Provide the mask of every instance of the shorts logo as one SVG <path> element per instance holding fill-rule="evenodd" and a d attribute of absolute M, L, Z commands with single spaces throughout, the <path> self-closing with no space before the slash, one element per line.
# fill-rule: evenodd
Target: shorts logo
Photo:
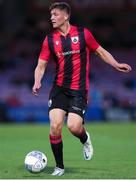
<path fill-rule="evenodd" d="M 48 107 L 51 107 L 52 103 L 52 102 L 51 98 L 48 102 Z"/>
<path fill-rule="evenodd" d="M 82 109 L 75 106 L 72 106 L 72 109 L 76 111 L 82 111 Z"/>
<path fill-rule="evenodd" d="M 83 110 L 82 113 L 85 114 L 85 110 Z"/>

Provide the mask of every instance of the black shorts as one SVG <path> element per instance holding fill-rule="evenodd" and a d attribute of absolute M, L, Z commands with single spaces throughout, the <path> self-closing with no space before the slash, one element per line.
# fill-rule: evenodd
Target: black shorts
<path fill-rule="evenodd" d="M 66 111 L 66 115 L 71 112 L 74 113 L 78 114 L 80 116 L 84 119 L 85 114 L 87 106 L 87 91 L 82 91 L 72 90 L 60 87 L 55 85 L 52 89 L 49 96 L 48 107 L 49 105 L 49 111 L 55 108 L 58 108 L 63 110 Z"/>

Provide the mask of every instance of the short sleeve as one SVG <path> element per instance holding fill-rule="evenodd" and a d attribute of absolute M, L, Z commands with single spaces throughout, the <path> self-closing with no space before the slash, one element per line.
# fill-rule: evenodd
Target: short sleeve
<path fill-rule="evenodd" d="M 99 44 L 95 39 L 90 31 L 86 28 L 84 29 L 85 39 L 86 43 L 90 51 L 91 51 L 95 52 L 96 50 L 100 45 Z"/>
<path fill-rule="evenodd" d="M 50 53 L 50 49 L 48 43 L 48 38 L 47 35 L 42 45 L 41 51 L 39 56 L 39 60 L 40 59 L 47 61 L 49 60 L 51 52 Z"/>

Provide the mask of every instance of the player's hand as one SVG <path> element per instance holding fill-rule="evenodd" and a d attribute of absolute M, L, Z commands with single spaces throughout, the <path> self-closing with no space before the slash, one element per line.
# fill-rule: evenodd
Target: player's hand
<path fill-rule="evenodd" d="M 40 83 L 38 84 L 34 84 L 33 88 L 32 89 L 32 94 L 36 96 L 38 96 L 40 88 L 41 88 L 41 84 Z"/>
<path fill-rule="evenodd" d="M 116 67 L 115 68 L 119 71 L 127 73 L 131 71 L 132 69 L 130 65 L 122 63 L 118 63 Z"/>

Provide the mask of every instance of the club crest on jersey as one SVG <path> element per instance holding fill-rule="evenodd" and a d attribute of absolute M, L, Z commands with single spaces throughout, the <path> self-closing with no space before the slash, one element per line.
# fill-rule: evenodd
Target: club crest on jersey
<path fill-rule="evenodd" d="M 74 44 L 78 43 L 78 39 L 79 40 L 78 36 L 73 36 L 75 37 L 71 37 L 71 39 Z"/>

